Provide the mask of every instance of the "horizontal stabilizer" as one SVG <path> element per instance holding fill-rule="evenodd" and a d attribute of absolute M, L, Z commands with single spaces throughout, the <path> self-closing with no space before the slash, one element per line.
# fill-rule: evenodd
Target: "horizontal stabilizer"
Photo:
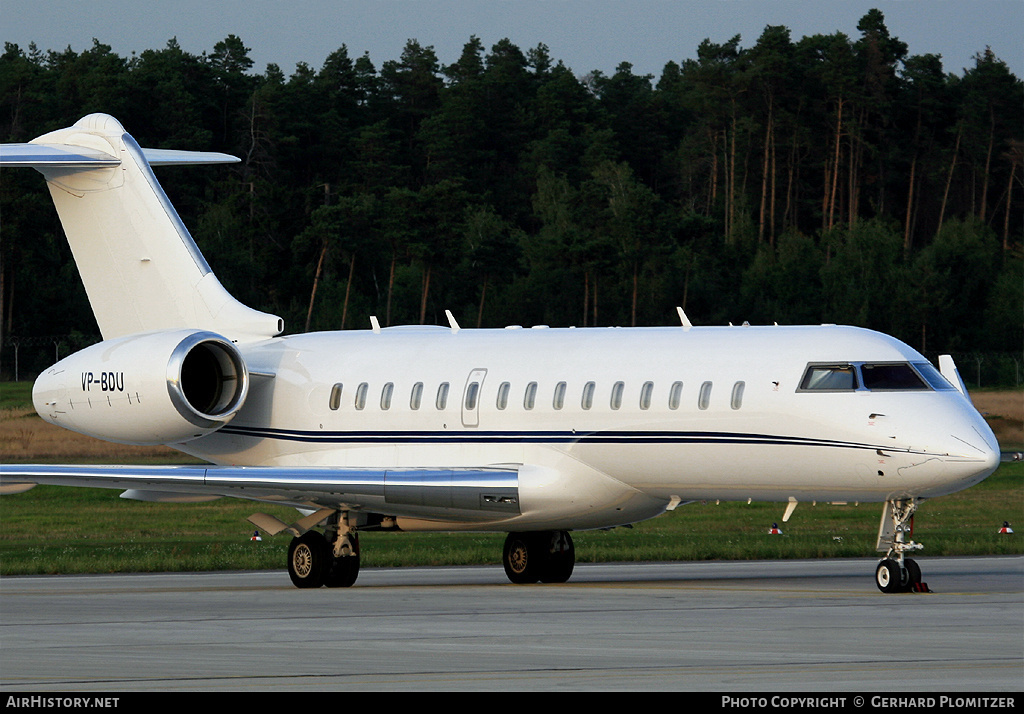
<path fill-rule="evenodd" d="M 75 168 L 92 169 L 104 166 L 115 166 L 120 164 L 120 160 L 109 153 L 84 147 L 52 144 L 28 144 L 0 144 L 0 166 L 46 168 Z"/>
<path fill-rule="evenodd" d="M 143 148 L 143 153 L 148 163 L 152 166 L 169 166 L 211 164 L 227 164 L 240 162 L 239 158 L 227 154 L 216 152 L 206 152 Z"/>
<path fill-rule="evenodd" d="M 44 144 L 27 143 L 23 144 L 0 144 L 0 166 L 16 167 L 80 169 L 89 170 L 106 166 L 116 166 L 122 163 L 120 159 L 105 151 L 85 147 L 60 144 Z M 141 149 L 146 161 L 152 166 L 164 166 L 238 163 L 239 159 L 230 155 L 216 152 L 204 152 L 158 149 Z"/>

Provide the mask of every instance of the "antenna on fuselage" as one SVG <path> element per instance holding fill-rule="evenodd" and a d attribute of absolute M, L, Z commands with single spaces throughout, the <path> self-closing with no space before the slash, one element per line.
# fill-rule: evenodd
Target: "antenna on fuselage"
<path fill-rule="evenodd" d="M 684 330 L 688 331 L 692 326 L 692 324 L 686 315 L 682 307 L 677 305 L 677 312 L 682 326 Z"/>
<path fill-rule="evenodd" d="M 450 310 L 446 309 L 445 313 L 449 322 L 453 334 L 458 332 L 461 329 Z"/>
<path fill-rule="evenodd" d="M 371 326 L 372 330 L 375 334 L 379 334 L 381 330 L 379 322 L 376 316 L 371 315 L 370 318 Z"/>

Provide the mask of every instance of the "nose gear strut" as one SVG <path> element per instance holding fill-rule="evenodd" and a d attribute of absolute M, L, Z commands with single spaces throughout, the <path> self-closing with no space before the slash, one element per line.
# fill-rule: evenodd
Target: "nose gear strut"
<path fill-rule="evenodd" d="M 922 499 L 905 498 L 888 500 L 884 507 L 878 534 L 877 551 L 886 551 L 886 557 L 879 562 L 876 568 L 875 581 L 878 588 L 884 593 L 900 593 L 923 588 L 920 568 L 915 560 L 905 557 L 908 552 L 923 549 L 923 545 L 907 539 L 912 536 L 913 516 Z"/>

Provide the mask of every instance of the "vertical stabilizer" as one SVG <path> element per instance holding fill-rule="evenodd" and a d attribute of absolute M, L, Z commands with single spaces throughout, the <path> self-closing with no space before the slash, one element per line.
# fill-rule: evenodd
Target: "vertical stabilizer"
<path fill-rule="evenodd" d="M 0 165 L 33 166 L 45 176 L 104 340 L 141 332 L 186 328 L 210 330 L 237 342 L 253 341 L 274 336 L 283 330 L 281 318 L 251 309 L 237 301 L 221 286 L 154 176 L 147 155 L 157 164 L 204 163 L 234 161 L 223 154 L 143 150 L 112 116 L 97 114 L 86 116 L 71 127 L 44 135 L 27 144 L 0 146 Z"/>

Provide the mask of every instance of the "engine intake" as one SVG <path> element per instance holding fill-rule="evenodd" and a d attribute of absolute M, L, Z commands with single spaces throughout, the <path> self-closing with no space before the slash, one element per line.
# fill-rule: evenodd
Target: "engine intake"
<path fill-rule="evenodd" d="M 229 341 L 213 333 L 201 332 L 196 333 L 181 341 L 173 352 L 168 363 L 167 386 L 172 401 L 182 416 L 197 426 L 204 428 L 222 425 L 231 419 L 244 403 L 248 387 L 248 373 L 240 353 Z"/>

